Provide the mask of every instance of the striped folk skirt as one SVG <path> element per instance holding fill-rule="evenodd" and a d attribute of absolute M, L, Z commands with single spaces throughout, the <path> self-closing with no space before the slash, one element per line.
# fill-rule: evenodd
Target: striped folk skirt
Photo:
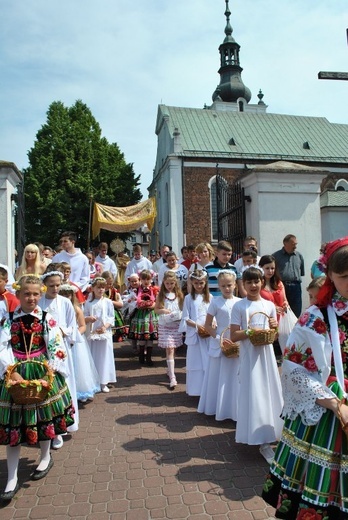
<path fill-rule="evenodd" d="M 16 446 L 22 443 L 26 443 L 29 445 L 35 445 L 40 441 L 53 439 L 58 434 L 67 433 L 67 427 L 74 423 L 74 409 L 72 403 L 70 394 L 64 378 L 60 373 L 56 372 L 54 378 L 52 388 L 43 402 L 34 404 L 22 405 L 15 404 L 12 399 L 10 394 L 5 386 L 4 380 L 0 380 L 0 444 L 5 445 Z M 46 371 L 42 365 L 35 363 L 27 363 L 18 366 L 17 371 L 24 379 L 39 379 L 44 378 Z M 35 361 L 43 361 L 47 359 L 43 354 L 35 358 Z"/>
<path fill-rule="evenodd" d="M 317 424 L 312 426 L 305 426 L 299 417 L 291 421 L 286 419 L 282 435 L 276 451 L 275 457 L 264 485 L 262 496 L 266 502 L 276 508 L 276 517 L 288 520 L 339 520 L 348 519 L 348 444 L 347 439 L 336 416 L 328 409 Z M 331 385 L 331 390 L 340 397 L 340 391 L 336 382 Z"/>

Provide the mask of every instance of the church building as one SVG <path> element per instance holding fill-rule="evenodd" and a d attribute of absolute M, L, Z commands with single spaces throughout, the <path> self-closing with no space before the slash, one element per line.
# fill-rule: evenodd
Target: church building
<path fill-rule="evenodd" d="M 258 239 L 260 254 L 267 254 L 281 248 L 284 235 L 291 233 L 297 235 L 300 251 L 309 255 L 311 262 L 316 256 L 321 242 L 347 234 L 348 202 L 348 124 L 332 124 L 326 118 L 288 115 L 268 113 L 261 90 L 257 95 L 258 103 L 251 104 L 251 91 L 243 82 L 239 45 L 232 35 L 229 4 L 226 0 L 226 16 L 225 37 L 219 48 L 220 58 L 220 82 L 212 96 L 212 105 L 201 108 L 187 108 L 159 105 L 156 124 L 158 140 L 156 163 L 149 194 L 157 198 L 157 218 L 152 234 L 152 248 L 164 243 L 171 245 L 177 253 L 183 245 L 207 241 L 213 244 L 222 239 L 230 240 L 235 250 L 240 252 L 243 236 L 252 235 Z"/>

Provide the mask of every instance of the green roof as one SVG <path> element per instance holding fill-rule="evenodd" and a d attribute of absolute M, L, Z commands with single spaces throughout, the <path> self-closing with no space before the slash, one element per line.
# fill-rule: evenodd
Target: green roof
<path fill-rule="evenodd" d="M 219 157 L 234 158 L 299 160 L 309 162 L 348 163 L 348 125 L 331 123 L 325 118 L 249 112 L 219 111 L 211 108 L 201 109 L 173 107 L 159 104 L 157 123 L 157 130 L 164 118 L 168 126 L 168 131 L 172 137 L 175 128 L 179 130 L 182 150 L 178 155 L 189 157 L 208 157 L 215 158 Z M 235 145 L 229 143 L 232 138 Z"/>

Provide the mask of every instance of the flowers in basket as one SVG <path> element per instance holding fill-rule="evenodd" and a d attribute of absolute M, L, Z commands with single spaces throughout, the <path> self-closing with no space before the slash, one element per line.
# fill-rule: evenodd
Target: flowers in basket
<path fill-rule="evenodd" d="M 43 401 L 52 387 L 54 377 L 54 373 L 47 361 L 42 362 L 33 360 L 20 361 L 8 367 L 5 376 L 5 385 L 15 403 L 20 404 L 31 404 L 37 402 Z M 41 378 L 29 379 L 19 379 L 20 375 L 15 371 L 19 366 L 27 363 L 40 365 L 45 369 L 45 373 Z"/>

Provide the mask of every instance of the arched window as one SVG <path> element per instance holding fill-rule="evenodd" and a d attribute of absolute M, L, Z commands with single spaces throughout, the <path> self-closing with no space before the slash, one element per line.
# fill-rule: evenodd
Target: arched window
<path fill-rule="evenodd" d="M 348 191 L 348 181 L 345 179 L 341 179 L 336 182 L 335 189 L 337 191 Z"/>

